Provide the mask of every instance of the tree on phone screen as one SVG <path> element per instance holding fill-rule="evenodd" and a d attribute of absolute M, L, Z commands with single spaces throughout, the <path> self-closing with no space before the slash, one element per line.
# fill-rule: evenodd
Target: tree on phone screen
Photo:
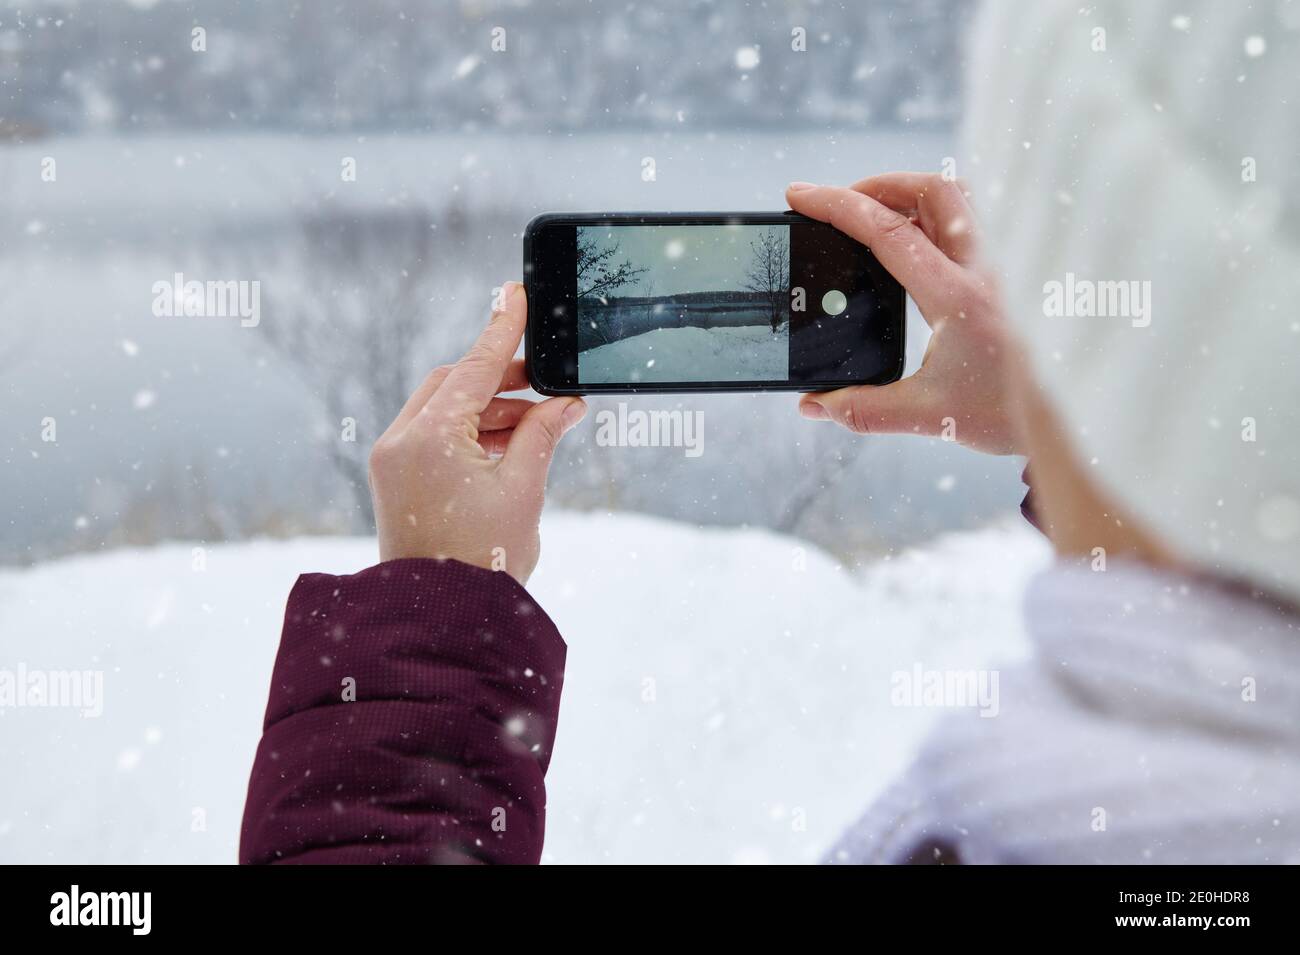
<path fill-rule="evenodd" d="M 610 239 L 607 244 L 602 244 L 585 229 L 579 229 L 577 240 L 577 296 L 579 300 L 587 298 L 599 298 L 609 292 L 632 283 L 648 269 L 634 266 L 629 258 L 619 263 L 615 262 L 620 252 L 619 242 Z"/>
<path fill-rule="evenodd" d="M 751 241 L 752 258 L 746 275 L 747 281 L 746 288 L 761 296 L 769 312 L 769 321 L 773 335 L 778 332 L 786 316 L 785 307 L 788 300 L 789 272 L 789 244 L 785 229 L 769 229 Z"/>

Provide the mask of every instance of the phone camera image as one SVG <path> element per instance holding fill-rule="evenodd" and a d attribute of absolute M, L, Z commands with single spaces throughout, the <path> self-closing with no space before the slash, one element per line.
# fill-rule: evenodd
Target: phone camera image
<path fill-rule="evenodd" d="M 784 381 L 789 375 L 790 295 L 789 226 L 722 226 L 664 226 L 578 227 L 576 259 L 579 383 L 755 381 Z"/>

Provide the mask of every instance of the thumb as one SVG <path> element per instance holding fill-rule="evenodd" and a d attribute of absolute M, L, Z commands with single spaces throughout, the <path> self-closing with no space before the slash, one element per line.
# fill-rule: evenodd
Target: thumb
<path fill-rule="evenodd" d="M 804 417 L 816 420 L 829 419 L 858 434 L 888 434 L 911 433 L 927 435 L 939 434 L 943 422 L 931 414 L 925 387 L 914 376 L 887 385 L 877 386 L 868 385 L 848 387 L 829 392 L 803 395 L 798 409 Z"/>
<path fill-rule="evenodd" d="M 586 416 L 586 403 L 580 398 L 556 397 L 537 403 L 525 413 L 514 429 L 502 460 L 502 466 L 514 473 L 517 478 L 539 487 L 543 486 L 555 450 L 562 436 Z"/>

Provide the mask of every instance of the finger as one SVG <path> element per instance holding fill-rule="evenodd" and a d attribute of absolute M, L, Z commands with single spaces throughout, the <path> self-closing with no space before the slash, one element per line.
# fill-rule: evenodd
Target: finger
<path fill-rule="evenodd" d="M 937 192 L 945 185 L 953 186 L 956 193 L 969 205 L 969 193 L 965 183 L 958 179 L 948 179 L 938 173 L 901 171 L 873 175 L 855 182 L 850 188 L 868 195 L 900 212 L 906 213 L 919 211 L 919 198 L 922 194 Z"/>
<path fill-rule="evenodd" d="M 498 392 L 510 392 L 524 390 L 532 388 L 528 378 L 524 359 L 512 359 L 505 372 L 498 388 Z"/>
<path fill-rule="evenodd" d="M 506 398 L 496 397 L 491 400 L 480 416 L 478 427 L 480 434 L 497 430 L 514 428 L 526 413 L 535 403 L 526 399 Z"/>
<path fill-rule="evenodd" d="M 803 395 L 798 410 L 805 417 L 815 420 L 831 420 L 858 434 L 911 434 L 934 435 L 941 432 L 943 425 L 942 418 L 935 415 L 927 388 L 913 376 L 887 385 L 879 386 L 854 386 L 823 393 Z"/>
<path fill-rule="evenodd" d="M 915 215 L 923 231 L 947 256 L 960 264 L 970 264 L 976 258 L 978 242 L 974 212 L 969 203 L 963 185 L 959 182 L 934 173 L 897 172 L 869 177 L 854 184 L 851 188 L 872 198 L 902 214 Z"/>
<path fill-rule="evenodd" d="M 518 399 L 494 397 L 478 416 L 477 428 L 470 422 L 463 422 L 467 436 L 472 436 L 488 457 L 500 457 L 507 446 L 514 429 L 528 411 L 534 406 L 534 402 L 524 399 Z"/>
<path fill-rule="evenodd" d="M 454 366 L 445 365 L 434 369 L 408 399 L 394 421 L 393 428 L 400 428 L 409 422 L 425 405 L 446 379 Z M 515 358 L 508 366 L 497 389 L 498 393 L 523 390 L 530 387 L 527 377 L 524 360 Z"/>
<path fill-rule="evenodd" d="M 451 369 L 452 365 L 444 365 L 436 368 L 428 374 L 407 400 L 394 420 L 392 428 L 398 429 L 406 425 L 425 405 L 445 380 Z"/>
<path fill-rule="evenodd" d="M 944 254 L 908 217 L 861 193 L 847 188 L 793 184 L 787 191 L 787 200 L 794 211 L 829 224 L 866 245 L 886 269 L 902 284 L 919 306 L 925 319 L 932 324 L 955 313 L 968 278 L 963 269 Z"/>
<path fill-rule="evenodd" d="M 579 398 L 560 397 L 548 399 L 534 405 L 516 426 L 503 460 L 503 467 L 511 479 L 527 490 L 540 491 L 544 489 L 546 477 L 555 449 L 563 435 L 580 421 L 586 412 L 585 402 Z"/>
<path fill-rule="evenodd" d="M 488 457 L 493 458 L 499 458 L 503 456 L 513 434 L 513 428 L 483 432 L 478 437 L 478 443 Z"/>
<path fill-rule="evenodd" d="M 517 282 L 508 282 L 502 288 L 502 301 L 499 308 L 494 307 L 488 326 L 464 357 L 454 365 L 446 378 L 429 399 L 428 405 L 438 404 L 476 414 L 485 407 L 500 386 L 523 336 L 526 323 L 527 307 L 523 286 Z"/>

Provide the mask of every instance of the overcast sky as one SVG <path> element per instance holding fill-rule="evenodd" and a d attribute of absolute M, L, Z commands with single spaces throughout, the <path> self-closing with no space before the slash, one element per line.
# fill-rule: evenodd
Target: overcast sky
<path fill-rule="evenodd" d="M 788 238 L 788 225 L 730 226 L 685 225 L 681 226 L 620 226 L 582 229 L 583 235 L 591 235 L 604 247 L 611 239 L 620 245 L 617 263 L 630 259 L 634 267 L 648 267 L 649 271 L 641 276 L 638 285 L 611 291 L 613 295 L 655 294 L 663 295 L 703 291 L 744 290 L 746 272 L 752 256 L 750 244 L 763 231 L 778 230 Z"/>

